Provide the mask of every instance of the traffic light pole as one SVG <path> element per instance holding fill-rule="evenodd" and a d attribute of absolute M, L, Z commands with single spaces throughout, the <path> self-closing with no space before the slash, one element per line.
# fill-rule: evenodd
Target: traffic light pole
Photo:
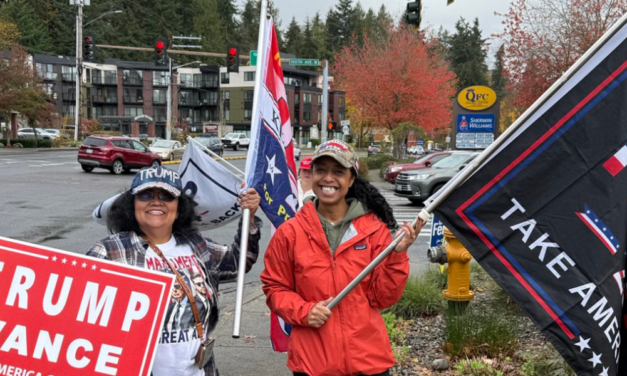
<path fill-rule="evenodd" d="M 328 60 L 324 60 L 323 65 L 324 63 L 323 76 L 323 106 L 322 110 L 321 131 L 321 143 L 327 142 L 328 133 L 327 135 L 328 119 Z"/>
<path fill-rule="evenodd" d="M 76 29 L 76 71 L 75 108 L 75 122 L 74 139 L 78 141 L 78 131 L 80 124 L 81 96 L 82 67 L 82 37 L 83 15 L 83 0 L 76 0 L 76 4 L 78 8 L 77 14 Z"/>
<path fill-rule="evenodd" d="M 172 76 L 172 60 L 168 55 L 169 76 L 168 81 L 169 79 L 166 97 L 167 106 L 166 121 L 166 139 L 171 141 L 172 127 L 172 87 L 173 83 Z"/>

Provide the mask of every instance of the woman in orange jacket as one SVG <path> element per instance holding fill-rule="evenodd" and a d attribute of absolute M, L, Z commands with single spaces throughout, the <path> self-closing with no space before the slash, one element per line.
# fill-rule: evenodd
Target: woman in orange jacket
<path fill-rule="evenodd" d="M 409 261 L 406 251 L 415 240 L 421 226 L 416 229 L 406 222 L 401 228 L 405 233 L 405 237 L 385 260 L 331 311 L 325 306 L 345 287 L 391 242 L 390 230 L 397 227 L 392 210 L 378 190 L 358 175 L 356 155 L 352 147 L 339 140 L 333 140 L 321 144 L 312 157 L 313 189 L 317 198 L 305 204 L 295 217 L 282 225 L 272 238 L 265 255 L 265 268 L 261 275 L 268 306 L 279 316 L 292 325 L 287 365 L 295 375 L 319 376 L 372 375 L 389 375 L 389 370 L 395 363 L 385 325 L 379 311 L 396 303 L 402 295 L 409 272 Z"/>

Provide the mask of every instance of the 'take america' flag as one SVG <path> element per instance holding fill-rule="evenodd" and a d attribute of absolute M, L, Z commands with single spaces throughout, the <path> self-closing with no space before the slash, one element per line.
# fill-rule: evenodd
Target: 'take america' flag
<path fill-rule="evenodd" d="M 593 376 L 627 375 L 627 358 L 623 341 L 625 333 L 624 287 L 627 226 L 627 168 L 627 105 L 627 27 L 623 18 L 615 33 L 606 37 L 604 43 L 597 46 L 588 60 L 581 63 L 568 80 L 543 102 L 536 105 L 536 109 L 506 143 L 435 210 L 436 214 L 499 284 L 537 325 L 579 375 Z"/>

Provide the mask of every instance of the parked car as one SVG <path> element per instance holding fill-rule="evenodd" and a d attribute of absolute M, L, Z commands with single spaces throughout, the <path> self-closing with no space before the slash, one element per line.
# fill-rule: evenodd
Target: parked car
<path fill-rule="evenodd" d="M 425 153 L 425 151 L 423 147 L 421 146 L 413 146 L 407 149 L 407 153 L 411 155 L 424 155 Z"/>
<path fill-rule="evenodd" d="M 449 181 L 454 176 L 473 160 L 480 153 L 472 152 L 455 152 L 445 158 L 435 163 L 429 168 L 418 170 L 403 172 L 397 176 L 395 184 L 395 196 L 408 198 L 413 203 L 421 203 L 435 193 Z"/>
<path fill-rule="evenodd" d="M 301 151 L 299 147 L 298 148 L 298 143 L 297 143 L 295 138 L 293 138 L 294 156 L 296 161 L 299 161 L 301 156 Z"/>
<path fill-rule="evenodd" d="M 62 133 L 60 129 L 52 128 L 43 128 L 44 131 L 51 134 L 55 135 L 57 138 L 58 139 L 64 138 L 67 139 L 69 138 L 69 135 Z"/>
<path fill-rule="evenodd" d="M 371 156 L 372 155 L 381 153 L 381 147 L 378 145 L 370 145 L 367 150 L 367 156 Z"/>
<path fill-rule="evenodd" d="M 451 152 L 440 152 L 438 153 L 433 153 L 422 157 L 418 159 L 411 163 L 403 164 L 392 164 L 387 167 L 384 176 L 385 180 L 391 183 L 395 183 L 398 174 L 402 172 L 427 168 L 431 166 L 434 163 L 451 155 Z"/>
<path fill-rule="evenodd" d="M 78 151 L 78 161 L 85 172 L 91 172 L 95 168 L 102 168 L 107 169 L 113 174 L 119 175 L 124 172 L 128 172 L 134 168 L 142 168 L 148 166 L 157 166 L 161 164 L 161 157 L 157 154 L 150 151 L 147 146 L 138 141 L 132 139 L 128 137 L 92 135 L 86 138 L 83 142 Z"/>
<path fill-rule="evenodd" d="M 173 140 L 156 140 L 149 148 L 150 151 L 160 156 L 162 160 L 166 160 L 170 161 L 183 159 L 182 158 L 185 150 L 185 146 L 181 144 L 181 142 Z"/>
<path fill-rule="evenodd" d="M 238 151 L 240 147 L 244 147 L 248 148 L 250 140 L 245 134 L 232 132 L 225 135 L 221 140 L 225 147 L 233 148 L 234 151 Z"/>
<path fill-rule="evenodd" d="M 37 135 L 37 139 L 50 140 L 57 139 L 57 136 L 49 133 L 40 128 L 35 128 L 35 130 L 33 128 L 22 128 L 17 131 L 18 138 L 25 139 L 35 139 L 35 131 Z"/>
<path fill-rule="evenodd" d="M 209 149 L 214 153 L 222 157 L 224 152 L 224 146 L 220 138 L 216 137 L 197 137 L 193 139 Z M 208 153 L 207 154 L 214 157 Z"/>

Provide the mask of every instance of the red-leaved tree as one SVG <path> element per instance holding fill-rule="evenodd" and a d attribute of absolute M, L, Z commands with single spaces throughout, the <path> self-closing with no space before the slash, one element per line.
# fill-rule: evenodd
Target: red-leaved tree
<path fill-rule="evenodd" d="M 355 110 L 349 113 L 350 119 L 359 122 L 371 122 L 374 127 L 384 127 L 391 130 L 401 123 L 410 123 L 420 126 L 428 133 L 450 127 L 452 117 L 452 97 L 455 93 L 454 85 L 456 78 L 443 58 L 434 49 L 430 49 L 430 42 L 425 42 L 420 34 L 403 25 L 390 29 L 386 36 L 373 39 L 364 36 L 363 44 L 353 43 L 336 55 L 333 69 L 336 88 L 346 91 L 347 99 Z"/>
<path fill-rule="evenodd" d="M 504 43 L 505 51 L 504 68 L 509 84 L 508 90 L 512 103 L 522 112 L 547 90 L 561 75 L 568 70 L 585 51 L 627 11 L 627 0 L 513 0 L 507 13 L 503 15 L 504 32 L 497 35 Z"/>

